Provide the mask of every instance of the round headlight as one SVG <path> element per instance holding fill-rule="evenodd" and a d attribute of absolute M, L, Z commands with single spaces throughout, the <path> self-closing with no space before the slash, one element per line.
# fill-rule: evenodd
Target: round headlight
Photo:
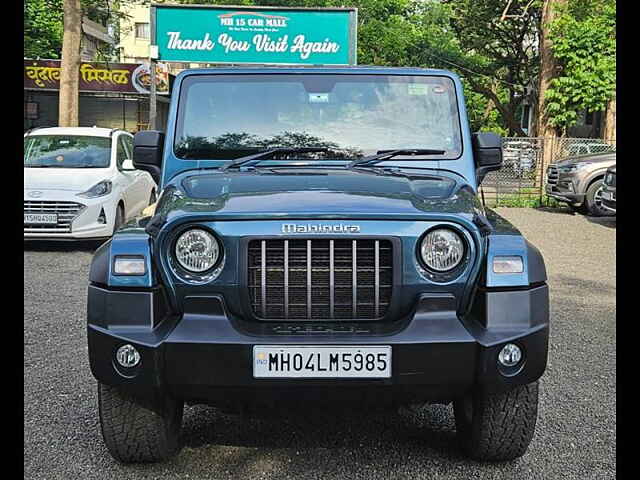
<path fill-rule="evenodd" d="M 422 242 L 420 251 L 423 260 L 427 267 L 438 272 L 445 272 L 451 270 L 460 264 L 464 256 L 464 243 L 460 236 L 452 230 L 448 229 L 440 228 L 432 230 L 426 234 Z"/>
<path fill-rule="evenodd" d="M 181 266 L 189 271 L 199 273 L 204 272 L 212 268 L 216 263 L 219 257 L 220 251 L 218 243 L 214 236 L 205 230 L 199 229 L 191 229 L 183 233 L 178 239 L 175 246 L 175 256 Z"/>

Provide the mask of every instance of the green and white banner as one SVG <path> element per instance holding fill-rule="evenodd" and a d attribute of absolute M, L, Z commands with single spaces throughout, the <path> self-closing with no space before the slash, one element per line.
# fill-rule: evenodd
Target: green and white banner
<path fill-rule="evenodd" d="M 322 9 L 278 8 L 270 7 L 177 6 L 161 4 L 151 6 L 152 44 L 158 45 L 159 61 L 210 63 L 256 64 L 352 65 L 356 63 L 356 8 Z"/>

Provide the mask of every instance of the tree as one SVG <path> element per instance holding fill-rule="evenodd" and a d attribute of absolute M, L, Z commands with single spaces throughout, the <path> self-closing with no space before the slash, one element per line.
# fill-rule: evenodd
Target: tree
<path fill-rule="evenodd" d="M 537 77 L 539 66 L 539 60 L 537 48 L 537 29 L 541 18 L 540 1 L 526 0 L 447 0 L 445 3 L 451 7 L 451 24 L 460 46 L 461 55 L 454 63 L 459 63 L 464 76 L 474 91 L 481 94 L 494 105 L 499 112 L 510 134 L 525 135 L 520 125 L 518 116 L 523 104 L 529 93 L 532 79 Z"/>
<path fill-rule="evenodd" d="M 570 0 L 563 5 L 558 5 L 558 16 L 550 23 L 549 36 L 554 57 L 557 64 L 557 72 L 544 95 L 544 111 L 548 124 L 564 134 L 568 128 L 576 124 L 580 111 L 593 112 L 607 110 L 610 121 L 615 119 L 616 45 L 616 6 L 614 0 Z"/>
<path fill-rule="evenodd" d="M 73 127 L 78 126 L 78 92 L 80 57 L 80 44 L 82 32 L 82 12 L 80 0 L 64 0 L 63 8 L 64 16 L 64 30 L 60 79 L 59 114 L 59 127 Z"/>
<path fill-rule="evenodd" d="M 26 0 L 24 7 L 24 56 L 28 58 L 35 58 L 58 59 L 61 53 L 63 29 L 62 20 L 62 0 Z"/>

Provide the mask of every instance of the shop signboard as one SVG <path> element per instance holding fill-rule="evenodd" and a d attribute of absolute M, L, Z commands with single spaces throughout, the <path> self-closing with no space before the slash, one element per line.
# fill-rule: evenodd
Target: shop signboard
<path fill-rule="evenodd" d="M 158 47 L 158 60 L 165 61 L 204 63 L 306 65 L 352 65 L 356 63 L 356 32 L 357 12 L 356 8 L 301 8 L 202 6 L 191 6 L 151 4 L 151 44 Z"/>
<path fill-rule="evenodd" d="M 148 64 L 107 63 L 88 62 L 82 62 L 79 69 L 79 92 L 116 92 L 149 94 L 150 72 Z M 24 59 L 24 88 L 31 90 L 59 90 L 60 84 L 61 60 L 34 60 Z M 156 76 L 157 94 L 169 94 L 169 77 L 167 65 L 162 64 L 156 64 Z"/>

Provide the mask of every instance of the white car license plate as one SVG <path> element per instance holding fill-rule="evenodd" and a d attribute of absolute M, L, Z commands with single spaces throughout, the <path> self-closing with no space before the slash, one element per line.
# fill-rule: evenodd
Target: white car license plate
<path fill-rule="evenodd" d="M 391 378 L 391 346 L 350 346 L 346 347 L 330 346 L 253 346 L 253 374 L 255 378 Z"/>
<path fill-rule="evenodd" d="M 24 214 L 24 224 L 49 225 L 56 225 L 58 219 L 56 214 Z"/>

